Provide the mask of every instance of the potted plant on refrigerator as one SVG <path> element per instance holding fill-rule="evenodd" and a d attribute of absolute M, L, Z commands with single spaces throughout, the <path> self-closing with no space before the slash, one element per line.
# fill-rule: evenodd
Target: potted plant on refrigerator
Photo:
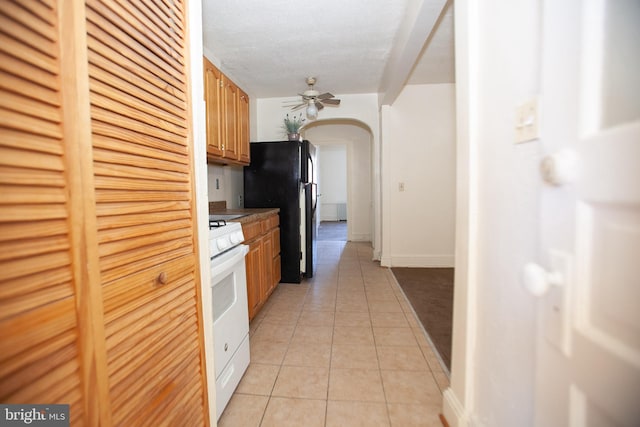
<path fill-rule="evenodd" d="M 305 120 L 302 116 L 302 114 L 299 116 L 294 115 L 291 119 L 289 115 L 288 113 L 284 119 L 284 128 L 287 134 L 289 141 L 300 141 L 300 130 L 303 125 Z"/>

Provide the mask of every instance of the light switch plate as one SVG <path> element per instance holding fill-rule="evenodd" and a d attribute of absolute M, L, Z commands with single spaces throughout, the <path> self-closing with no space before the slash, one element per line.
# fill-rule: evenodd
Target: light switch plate
<path fill-rule="evenodd" d="M 515 136 L 515 143 L 520 143 L 534 140 L 539 138 L 539 113 L 538 98 L 532 98 L 532 99 L 519 106 L 516 111 Z"/>

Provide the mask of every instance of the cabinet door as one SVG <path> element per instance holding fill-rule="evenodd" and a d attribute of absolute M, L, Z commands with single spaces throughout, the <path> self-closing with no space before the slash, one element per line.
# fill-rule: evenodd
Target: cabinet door
<path fill-rule="evenodd" d="M 221 132 L 222 130 L 222 117 L 221 113 L 222 101 L 221 91 L 222 85 L 222 74 L 211 62 L 204 58 L 204 81 L 206 112 L 207 154 L 222 157 L 223 153 Z"/>
<path fill-rule="evenodd" d="M 262 242 L 264 249 L 263 267 L 264 275 L 264 279 L 261 290 L 261 298 L 263 303 L 266 301 L 272 290 L 273 286 L 273 262 L 272 264 L 273 256 L 273 243 L 271 233 L 267 232 L 262 238 Z"/>
<path fill-rule="evenodd" d="M 249 251 L 245 258 L 246 267 L 248 303 L 249 319 L 252 319 L 255 315 L 260 307 L 261 301 L 261 293 L 262 271 L 261 267 L 263 255 L 262 254 L 262 250 L 263 250 L 260 239 L 257 239 L 249 243 Z"/>
<path fill-rule="evenodd" d="M 273 254 L 272 281 L 272 288 L 270 292 L 272 292 L 281 280 L 281 269 L 280 246 L 280 231 L 279 226 L 271 230 Z"/>
<path fill-rule="evenodd" d="M 239 159 L 237 135 L 236 117 L 238 105 L 238 88 L 232 81 L 223 76 L 223 81 L 224 91 L 223 95 L 224 103 L 223 113 L 224 119 L 224 133 L 223 142 L 224 158 L 235 160 Z"/>
<path fill-rule="evenodd" d="M 86 191 L 91 191 L 91 171 L 83 167 L 90 163 L 87 85 L 86 75 L 70 79 L 77 71 L 77 64 L 86 62 L 86 42 L 84 25 L 72 20 L 72 13 L 53 2 L 49 6 L 39 2 L 2 2 L 0 8 L 3 30 L 0 66 L 0 232 L 0 383 L 0 403 L 32 403 L 70 404 L 70 425 L 106 425 L 110 422 L 108 404 L 100 402 L 108 385 L 101 370 L 105 358 L 95 352 L 95 342 L 103 339 L 100 313 L 91 310 L 93 300 L 100 300 L 100 294 L 89 284 L 98 278 L 97 264 L 88 259 L 86 251 L 95 250 L 97 246 L 83 239 L 85 234 L 96 234 L 92 208 L 85 203 Z M 76 58 L 62 51 L 61 45 L 79 46 Z M 100 407 L 105 408 L 100 419 Z"/>
<path fill-rule="evenodd" d="M 250 138 L 249 131 L 250 133 L 249 124 L 249 97 L 245 92 L 239 89 L 238 92 L 239 96 L 238 101 L 238 111 L 236 120 L 237 126 L 237 133 L 239 161 L 248 165 L 250 162 Z"/>
<path fill-rule="evenodd" d="M 192 171 L 192 148 L 187 74 L 185 5 L 178 1 L 168 2 L 163 8 L 146 1 L 126 2 L 87 0 L 86 14 L 88 35 L 92 141 L 100 282 L 95 284 L 102 287 L 109 391 L 113 423 L 119 425 L 202 425 L 207 418 L 198 272 L 193 220 L 195 216 Z"/>

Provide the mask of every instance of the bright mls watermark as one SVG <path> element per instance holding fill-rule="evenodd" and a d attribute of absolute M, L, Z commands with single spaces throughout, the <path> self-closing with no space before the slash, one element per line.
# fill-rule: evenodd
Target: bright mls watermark
<path fill-rule="evenodd" d="M 70 427 L 69 416 L 69 405 L 65 404 L 53 404 L 49 405 L 37 404 L 0 404 L 0 427 L 9 426 L 20 426 L 29 425 L 41 427 Z"/>

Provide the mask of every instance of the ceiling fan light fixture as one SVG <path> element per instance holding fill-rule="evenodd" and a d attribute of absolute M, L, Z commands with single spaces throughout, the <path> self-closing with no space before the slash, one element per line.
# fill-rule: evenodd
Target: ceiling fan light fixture
<path fill-rule="evenodd" d="M 318 110 L 315 104 L 311 99 L 308 103 L 306 110 L 306 115 L 308 119 L 313 120 L 317 118 L 318 114 Z"/>

